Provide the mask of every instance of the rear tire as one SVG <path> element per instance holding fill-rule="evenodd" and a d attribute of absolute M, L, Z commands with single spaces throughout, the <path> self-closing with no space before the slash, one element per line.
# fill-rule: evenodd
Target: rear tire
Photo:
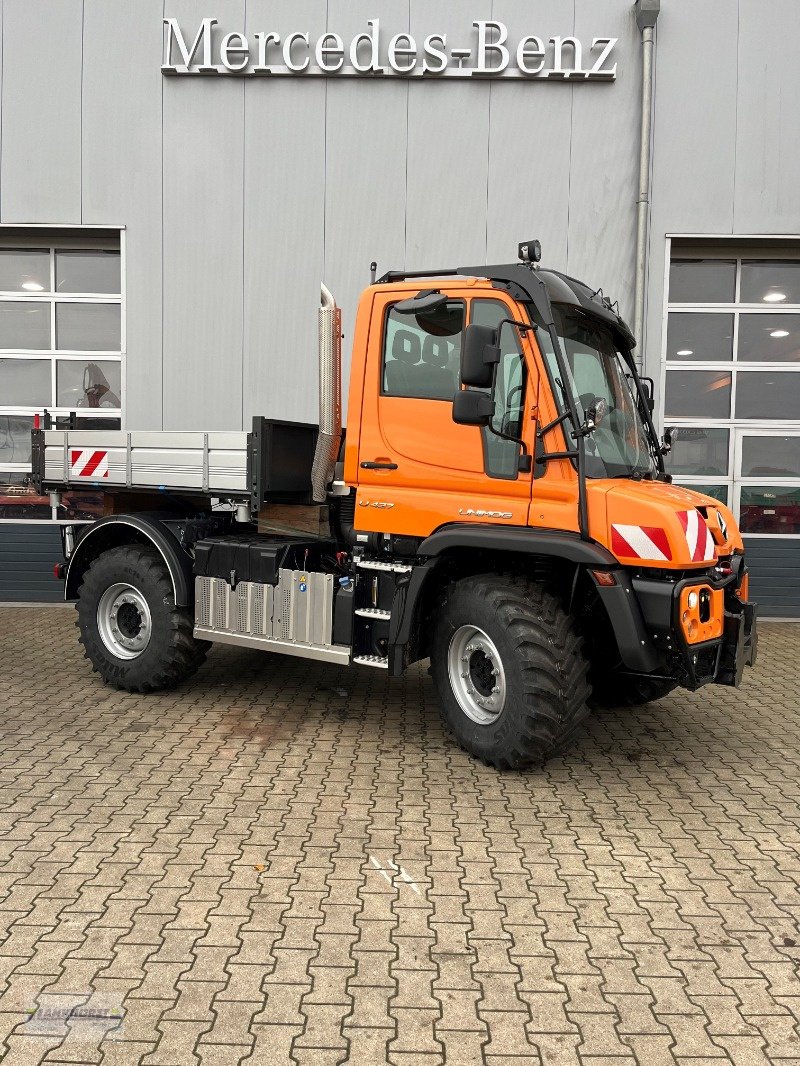
<path fill-rule="evenodd" d="M 85 656 L 108 686 L 133 692 L 147 692 L 173 687 L 196 671 L 204 660 L 209 644 L 193 638 L 193 621 L 189 610 L 175 606 L 172 582 L 163 558 L 153 548 L 131 545 L 110 549 L 94 560 L 85 575 L 78 592 L 77 621 Z"/>
<path fill-rule="evenodd" d="M 537 582 L 494 575 L 481 575 L 463 580 L 447 589 L 432 641 L 432 672 L 442 704 L 442 716 L 464 749 L 497 769 L 521 769 L 541 763 L 564 748 L 589 712 L 587 701 L 590 691 L 587 679 L 588 666 L 574 622 L 554 595 Z"/>
<path fill-rule="evenodd" d="M 621 675 L 610 675 L 595 683 L 591 699 L 592 706 L 605 709 L 640 706 L 659 700 L 678 687 L 678 682 L 671 679 L 659 678 L 636 677 Z"/>

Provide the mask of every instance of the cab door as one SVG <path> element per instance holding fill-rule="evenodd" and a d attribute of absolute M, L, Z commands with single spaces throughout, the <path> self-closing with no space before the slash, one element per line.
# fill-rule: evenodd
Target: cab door
<path fill-rule="evenodd" d="M 458 388 L 462 332 L 468 320 L 495 327 L 505 318 L 518 318 L 518 309 L 501 293 L 477 297 L 473 290 L 447 288 L 447 306 L 432 314 L 403 315 L 393 310 L 399 295 L 390 293 L 377 301 L 376 316 L 381 328 L 371 330 L 364 387 L 359 454 L 356 529 L 424 537 L 443 524 L 462 521 L 526 526 L 532 486 L 532 472 L 519 470 L 520 447 L 485 428 L 457 425 L 452 419 L 452 398 Z M 538 374 L 529 341 L 520 339 L 517 329 L 505 325 L 500 334 L 501 359 L 496 376 L 494 428 L 509 436 L 521 436 L 532 455 L 535 425 L 531 417 L 538 389 Z"/>

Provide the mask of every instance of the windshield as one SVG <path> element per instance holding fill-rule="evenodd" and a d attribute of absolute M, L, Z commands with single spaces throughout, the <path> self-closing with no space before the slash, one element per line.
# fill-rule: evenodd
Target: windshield
<path fill-rule="evenodd" d="M 566 410 L 565 391 L 571 392 L 581 417 L 600 400 L 606 401 L 605 413 L 596 420 L 596 428 L 585 437 L 586 476 L 596 478 L 620 477 L 653 473 L 654 467 L 647 430 L 637 407 L 634 383 L 627 378 L 629 371 L 610 330 L 603 324 L 578 309 L 556 305 L 553 309 L 556 328 L 565 353 L 569 380 L 562 381 L 551 340 L 545 329 L 539 328 L 537 339 L 555 387 L 557 402 L 562 413 Z"/>

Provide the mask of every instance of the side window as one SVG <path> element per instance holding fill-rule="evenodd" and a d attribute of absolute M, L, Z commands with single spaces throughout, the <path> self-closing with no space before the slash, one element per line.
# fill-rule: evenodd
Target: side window
<path fill-rule="evenodd" d="M 486 472 L 489 476 L 506 479 L 517 479 L 520 446 L 498 434 L 521 438 L 524 413 L 527 378 L 526 365 L 520 349 L 517 331 L 513 327 L 505 326 L 500 333 L 501 358 L 497 370 L 494 389 L 495 413 L 490 427 L 483 429 Z M 471 322 L 496 329 L 502 320 L 509 317 L 508 308 L 502 302 L 493 300 L 474 300 L 471 306 Z"/>
<path fill-rule="evenodd" d="M 387 312 L 384 335 L 382 389 L 383 395 L 451 401 L 458 388 L 461 342 L 465 313 L 463 301 L 449 301 L 444 307 L 436 311 L 415 316 L 398 314 L 391 306 Z"/>

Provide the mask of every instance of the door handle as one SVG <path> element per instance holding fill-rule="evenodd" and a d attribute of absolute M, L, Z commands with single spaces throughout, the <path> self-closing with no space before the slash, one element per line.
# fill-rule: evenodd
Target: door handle
<path fill-rule="evenodd" d="M 390 462 L 367 461 L 364 461 L 359 464 L 362 469 L 376 470 L 395 470 L 399 467 L 396 463 Z"/>

